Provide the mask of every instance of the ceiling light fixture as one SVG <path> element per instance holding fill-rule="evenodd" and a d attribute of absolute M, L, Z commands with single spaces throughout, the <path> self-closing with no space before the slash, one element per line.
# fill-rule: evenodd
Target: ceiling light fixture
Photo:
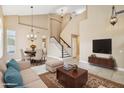
<path fill-rule="evenodd" d="M 112 24 L 114 26 L 117 22 L 118 20 L 117 15 L 123 13 L 124 13 L 124 10 L 116 11 L 115 6 L 112 6 L 112 14 L 110 20 L 110 24 Z"/>
<path fill-rule="evenodd" d="M 68 8 L 67 7 L 63 7 L 57 10 L 58 16 L 59 14 L 62 18 L 68 11 Z"/>
<path fill-rule="evenodd" d="M 37 35 L 35 33 L 34 35 L 33 23 L 33 6 L 30 7 L 32 11 L 32 15 L 31 22 L 32 22 L 31 29 L 31 33 L 27 35 L 27 38 L 33 42 L 35 42 L 33 41 L 37 39 Z"/>

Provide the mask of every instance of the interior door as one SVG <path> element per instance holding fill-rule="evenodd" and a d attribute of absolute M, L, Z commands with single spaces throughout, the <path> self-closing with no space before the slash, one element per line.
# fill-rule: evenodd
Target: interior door
<path fill-rule="evenodd" d="M 75 57 L 76 57 L 77 52 L 76 39 L 77 38 L 72 38 L 72 56 Z"/>

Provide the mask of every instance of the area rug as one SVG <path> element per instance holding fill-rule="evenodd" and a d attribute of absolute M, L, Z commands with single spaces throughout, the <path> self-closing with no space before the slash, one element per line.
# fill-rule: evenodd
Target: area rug
<path fill-rule="evenodd" d="M 97 88 L 101 86 L 103 86 L 107 88 L 124 88 L 124 85 L 111 81 L 98 76 L 88 73 L 88 80 L 86 84 L 87 85 L 83 85 L 82 88 Z M 61 85 L 56 78 L 56 73 L 52 73 L 49 72 L 39 75 L 40 77 L 43 81 L 48 87 L 49 88 L 63 88 L 65 87 Z"/>

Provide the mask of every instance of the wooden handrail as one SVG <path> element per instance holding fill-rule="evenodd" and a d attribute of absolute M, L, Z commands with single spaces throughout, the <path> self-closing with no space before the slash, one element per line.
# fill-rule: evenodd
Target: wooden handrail
<path fill-rule="evenodd" d="M 57 39 L 55 36 L 51 36 L 51 38 L 53 38 L 62 46 L 63 46 Z"/>
<path fill-rule="evenodd" d="M 64 58 L 64 52 L 63 54 L 64 48 L 62 45 L 62 58 Z"/>
<path fill-rule="evenodd" d="M 51 38 L 53 38 L 60 44 L 62 48 L 62 53 L 61 51 L 62 55 L 62 58 L 64 58 L 64 46 L 59 42 L 61 41 L 57 40 L 58 39 L 54 36 L 51 36 Z M 61 37 L 60 38 L 64 43 L 65 44 L 70 48 L 71 48 Z"/>
<path fill-rule="evenodd" d="M 64 39 L 60 37 L 60 41 L 61 39 L 70 49 L 71 47 Z"/>

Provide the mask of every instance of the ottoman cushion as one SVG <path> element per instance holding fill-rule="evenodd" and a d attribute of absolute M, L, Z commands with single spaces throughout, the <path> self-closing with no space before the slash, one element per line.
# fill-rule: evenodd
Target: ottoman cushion
<path fill-rule="evenodd" d="M 50 71 L 51 72 L 55 72 L 57 70 L 55 69 L 64 65 L 64 62 L 61 60 L 53 58 L 48 58 L 46 62 L 46 69 Z"/>
<path fill-rule="evenodd" d="M 55 58 L 49 57 L 48 56 L 46 63 L 46 65 L 53 67 L 59 66 L 64 64 L 65 63 L 61 60 Z"/>
<path fill-rule="evenodd" d="M 63 65 L 63 62 L 61 61 L 48 61 L 50 62 L 46 62 L 46 64 L 52 67 L 54 67 L 58 66 Z"/>

